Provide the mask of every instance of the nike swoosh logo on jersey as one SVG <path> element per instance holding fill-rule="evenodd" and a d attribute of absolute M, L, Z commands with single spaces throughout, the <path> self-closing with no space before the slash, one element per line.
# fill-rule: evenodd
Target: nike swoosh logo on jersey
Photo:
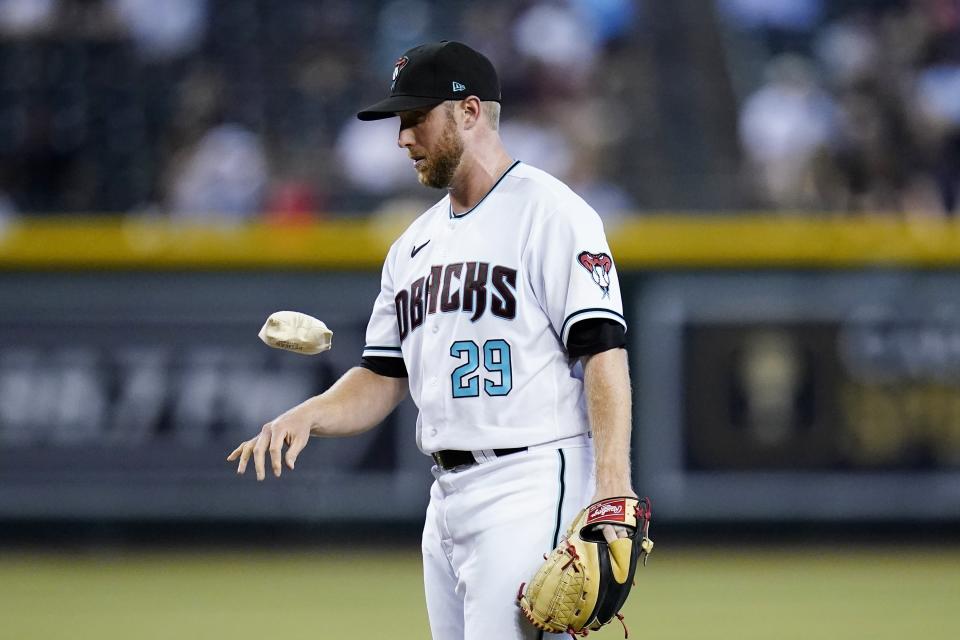
<path fill-rule="evenodd" d="M 428 244 L 429 244 L 430 240 L 429 240 L 424 243 L 418 247 L 416 246 L 415 245 L 411 252 L 411 258 L 415 257 L 417 253 L 421 250 Z"/>

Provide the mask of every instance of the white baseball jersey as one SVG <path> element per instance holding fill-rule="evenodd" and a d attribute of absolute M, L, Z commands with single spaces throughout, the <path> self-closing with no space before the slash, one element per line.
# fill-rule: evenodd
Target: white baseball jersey
<path fill-rule="evenodd" d="M 393 244 L 383 266 L 381 288 L 367 328 L 364 357 L 403 357 L 413 401 L 418 405 L 417 444 L 425 454 L 445 449 L 474 450 L 529 446 L 588 432 L 581 366 L 571 364 L 565 348 L 571 325 L 584 319 L 605 318 L 625 325 L 617 275 L 599 215 L 566 185 L 544 172 L 517 161 L 476 206 L 464 213 L 454 215 L 448 195 L 419 217 Z"/>

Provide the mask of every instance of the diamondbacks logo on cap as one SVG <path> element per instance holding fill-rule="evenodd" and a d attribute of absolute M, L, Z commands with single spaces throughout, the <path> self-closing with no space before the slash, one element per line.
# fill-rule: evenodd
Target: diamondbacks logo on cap
<path fill-rule="evenodd" d="M 577 255 L 578 261 L 591 275 L 595 283 L 601 288 L 604 298 L 609 298 L 610 279 L 609 274 L 613 265 L 612 258 L 606 253 L 594 253 L 583 251 Z"/>
<path fill-rule="evenodd" d="M 391 91 L 393 91 L 398 77 L 401 70 L 406 66 L 409 61 L 408 57 L 402 55 L 395 63 L 392 75 L 391 87 Z"/>
<path fill-rule="evenodd" d="M 616 521 L 625 522 L 626 514 L 626 503 L 625 499 L 615 499 L 601 502 L 591 506 L 588 513 L 587 524 L 592 524 L 599 521 Z"/>

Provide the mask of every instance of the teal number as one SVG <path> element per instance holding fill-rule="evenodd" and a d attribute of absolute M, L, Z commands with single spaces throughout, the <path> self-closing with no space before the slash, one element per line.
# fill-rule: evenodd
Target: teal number
<path fill-rule="evenodd" d="M 484 365 L 488 372 L 500 375 L 500 382 L 496 383 L 490 379 L 484 379 L 484 391 L 491 396 L 506 396 L 512 388 L 512 369 L 510 353 L 510 345 L 502 339 L 488 340 L 484 345 Z"/>
<path fill-rule="evenodd" d="M 479 376 L 472 374 L 479 368 L 479 349 L 477 344 L 471 341 L 458 341 L 451 344 L 450 355 L 459 359 L 463 354 L 467 354 L 467 362 L 454 370 L 452 375 L 453 398 L 474 397 L 479 396 Z"/>
<path fill-rule="evenodd" d="M 512 366 L 510 344 L 501 339 L 487 340 L 483 347 L 483 368 L 494 377 L 490 378 L 484 377 L 483 384 L 485 393 L 490 396 L 505 396 L 512 390 Z M 461 360 L 466 354 L 466 362 L 455 368 L 451 375 L 453 398 L 479 397 L 480 393 L 479 383 L 480 374 L 474 375 L 480 364 L 480 348 L 474 341 L 457 341 L 451 345 L 450 355 Z"/>

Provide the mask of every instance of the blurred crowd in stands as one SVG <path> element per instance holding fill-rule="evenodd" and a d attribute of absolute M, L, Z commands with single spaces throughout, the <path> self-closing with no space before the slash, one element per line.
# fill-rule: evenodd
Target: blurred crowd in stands
<path fill-rule="evenodd" d="M 764 61 L 761 84 L 745 90 L 739 117 L 739 132 L 745 167 L 758 204 L 784 210 L 801 211 L 939 213 L 957 211 L 960 186 L 960 0 L 879 1 L 867 2 L 812 0 L 720 0 L 720 5 L 733 32 L 737 55 Z M 749 51 L 753 47 L 762 51 L 761 57 Z"/>
<path fill-rule="evenodd" d="M 418 212 L 440 196 L 419 186 L 405 153 L 395 148 L 397 120 L 362 123 L 353 117 L 357 108 L 386 95 L 395 57 L 416 43 L 443 38 L 460 39 L 487 53 L 501 72 L 504 98 L 502 134 L 512 155 L 565 179 L 609 221 L 653 211 L 858 211 L 938 213 L 956 211 L 960 176 L 960 0 L 673 0 L 286 0 L 0 0 L 0 216 L 122 213 L 189 218 L 294 222 L 323 217 Z"/>

